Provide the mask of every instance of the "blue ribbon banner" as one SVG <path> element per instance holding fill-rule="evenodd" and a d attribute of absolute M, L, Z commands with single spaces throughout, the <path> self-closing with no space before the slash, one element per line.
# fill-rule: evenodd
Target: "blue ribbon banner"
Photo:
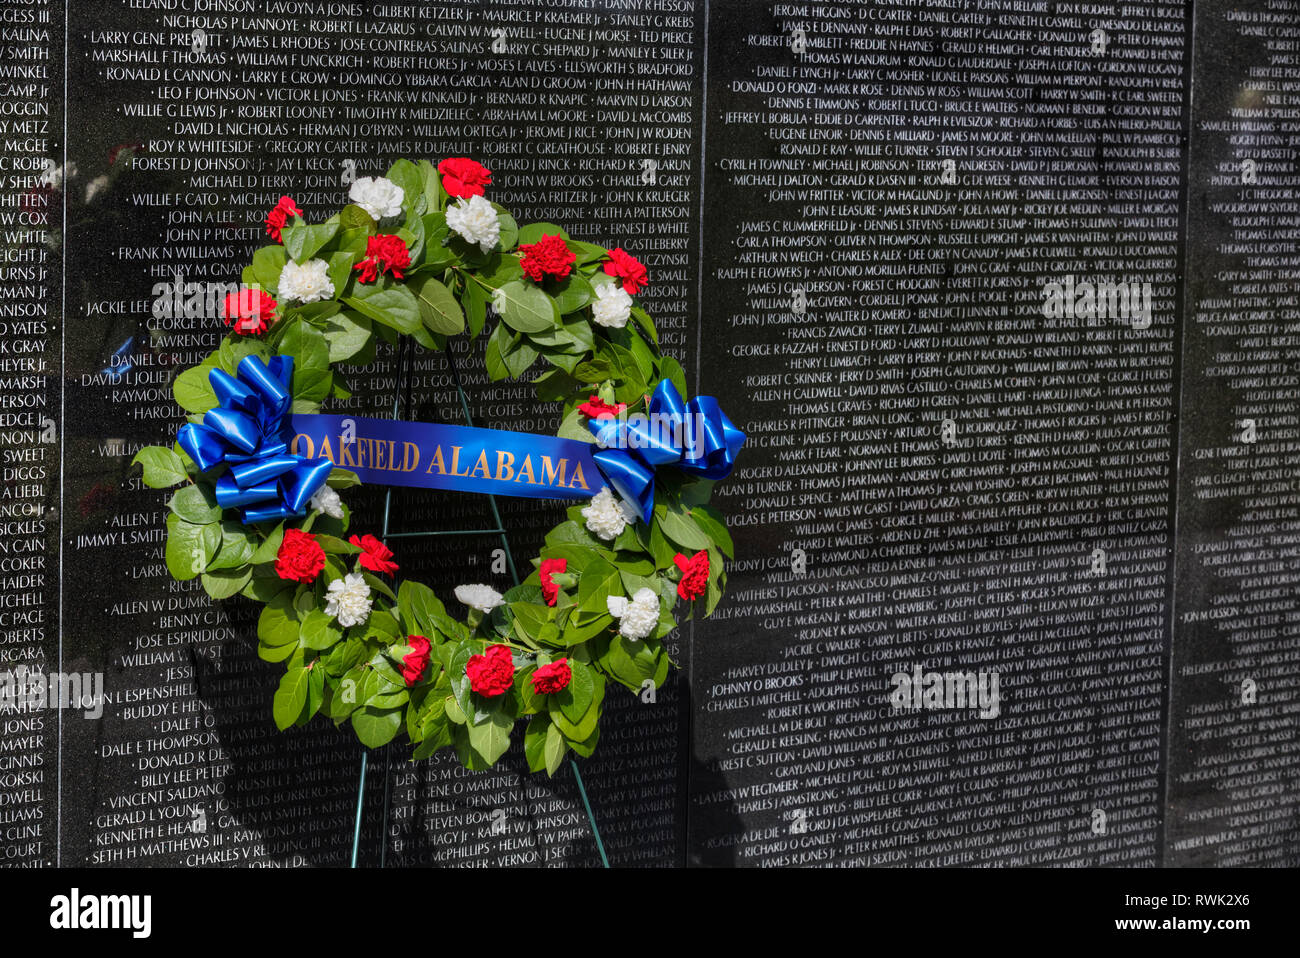
<path fill-rule="evenodd" d="M 596 448 L 589 443 L 561 438 L 462 426 L 325 414 L 298 414 L 291 416 L 292 437 L 289 452 L 307 458 L 322 457 L 356 474 L 363 484 L 409 486 L 512 496 L 589 500 L 605 484 L 591 454 Z"/>
<path fill-rule="evenodd" d="M 488 494 L 555 499 L 589 499 L 608 483 L 643 521 L 654 511 L 654 471 L 664 465 L 709 480 L 728 476 L 746 436 L 724 415 L 713 397 L 697 397 L 685 403 L 669 381 L 659 383 L 645 414 L 589 420 L 596 444 L 562 438 L 462 426 L 325 414 L 290 414 L 293 357 L 275 356 L 267 363 L 252 355 L 240 362 L 236 378 L 216 368 L 208 375 L 219 404 L 205 414 L 202 424 L 191 423 L 181 428 L 177 442 L 203 471 L 229 464 L 215 485 L 219 506 L 241 509 L 245 524 L 305 515 L 310 500 L 335 466 L 355 472 L 363 484 L 411 486 Z"/>

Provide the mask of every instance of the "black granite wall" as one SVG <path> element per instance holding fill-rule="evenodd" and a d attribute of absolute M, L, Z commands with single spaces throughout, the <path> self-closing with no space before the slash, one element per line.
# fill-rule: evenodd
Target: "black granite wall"
<path fill-rule="evenodd" d="M 612 695 L 599 749 L 582 771 L 611 861 L 628 865 L 1297 864 L 1300 583 L 1297 372 L 1300 269 L 1296 166 L 1300 7 L 1293 3 L 731 0 L 475 0 L 396 4 L 310 0 L 9 0 L 0 7 L 0 668 L 105 674 L 103 716 L 68 710 L 0 711 L 0 860 L 10 864 L 342 865 L 351 853 L 360 747 L 326 723 L 277 734 L 268 708 L 279 670 L 256 659 L 250 609 L 171 581 L 162 562 L 163 501 L 128 468 L 137 448 L 169 439 L 180 421 L 169 382 L 214 347 L 219 323 L 156 308 L 175 285 L 230 283 L 262 238 L 264 212 L 286 191 L 313 215 L 341 206 L 353 177 L 379 174 L 397 157 L 475 156 L 494 170 L 493 197 L 523 218 L 559 221 L 577 238 L 627 248 L 650 266 L 647 305 L 696 390 L 716 395 L 750 439 L 734 475 L 718 490 L 738 547 L 725 604 L 672 639 L 683 670 L 651 701 Z M 491 773 L 467 773 L 445 758 L 411 764 L 399 747 L 370 756 L 362 861 L 393 864 L 598 864 L 573 776 L 530 777 L 518 747 Z M 480 498 L 404 490 L 395 498 L 394 527 L 467 530 L 401 553 L 445 598 L 466 577 L 507 586 Z M 541 433 L 555 428 L 522 384 L 488 382 L 478 342 L 454 346 L 479 424 Z M 411 366 L 411 418 L 455 422 L 460 415 L 446 358 L 430 355 Z M 530 556 L 562 508 L 501 500 L 516 558 Z M 398 357 L 383 350 L 348 408 L 388 410 L 398 387 Z M 924 694 L 933 675 L 971 677 L 967 707 Z M 359 515 L 377 523 L 383 494 L 356 493 Z M 378 829 L 386 763 L 392 810 L 386 834 Z"/>

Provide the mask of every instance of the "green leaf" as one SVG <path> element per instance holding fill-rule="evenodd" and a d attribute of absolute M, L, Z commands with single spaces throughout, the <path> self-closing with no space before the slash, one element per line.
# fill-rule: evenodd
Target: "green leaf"
<path fill-rule="evenodd" d="M 294 399 L 317 403 L 325 399 L 330 390 L 331 376 L 329 365 L 329 347 L 323 331 L 296 319 L 285 330 L 279 346 L 280 353 L 295 357 L 292 384 Z"/>
<path fill-rule="evenodd" d="M 377 748 L 387 744 L 395 737 L 401 726 L 403 709 L 399 707 L 395 708 L 378 708 L 364 705 L 352 714 L 351 720 L 355 733 L 362 744 L 369 748 Z"/>
<path fill-rule="evenodd" d="M 210 384 L 208 376 L 215 364 L 205 364 L 187 369 L 178 375 L 173 383 L 173 393 L 178 404 L 189 413 L 198 414 L 204 413 L 217 405 L 217 398 Z"/>
<path fill-rule="evenodd" d="M 323 322 L 323 330 L 328 348 L 328 362 L 333 363 L 341 362 L 351 358 L 363 350 L 369 342 L 372 330 L 370 319 L 362 314 L 343 312 L 331 316 Z"/>
<path fill-rule="evenodd" d="M 356 284 L 354 294 L 343 299 L 346 305 L 376 322 L 402 333 L 413 334 L 421 325 L 421 311 L 414 294 L 404 285 L 386 283 Z"/>
<path fill-rule="evenodd" d="M 302 264 L 313 258 L 318 251 L 335 237 L 339 229 L 338 222 L 315 225 L 308 225 L 296 217 L 294 223 L 281 231 L 285 252 L 297 263 Z"/>
<path fill-rule="evenodd" d="M 315 650 L 323 650 L 331 648 L 342 639 L 343 633 L 333 618 L 321 609 L 314 609 L 303 618 L 300 633 L 300 640 L 304 648 Z"/>
<path fill-rule="evenodd" d="M 404 580 L 399 587 L 397 595 L 398 609 L 409 633 L 429 637 L 430 633 L 438 631 L 435 625 L 435 617 L 445 616 L 445 607 L 427 585 L 411 580 Z"/>
<path fill-rule="evenodd" d="M 557 235 L 567 241 L 569 237 L 566 231 L 554 224 L 547 222 L 538 222 L 525 225 L 519 228 L 518 241 L 520 245 L 532 244 L 541 240 L 544 235 Z"/>
<path fill-rule="evenodd" d="M 513 329 L 526 333 L 543 331 L 559 324 L 559 314 L 554 300 L 538 287 L 518 280 L 512 280 L 499 288 L 493 297 L 493 306 L 500 314 L 504 322 Z"/>
<path fill-rule="evenodd" d="M 594 679 L 589 666 L 575 659 L 570 659 L 568 663 L 570 667 L 572 677 L 568 686 L 560 692 L 552 696 L 553 703 L 572 723 L 579 723 L 592 705 L 595 686 Z"/>
<path fill-rule="evenodd" d="M 349 470 L 336 467 L 331 470 L 327 483 L 329 487 L 337 490 L 350 488 L 361 485 L 361 483 L 357 474 Z"/>
<path fill-rule="evenodd" d="M 283 540 L 284 532 L 284 524 L 282 521 L 255 550 L 250 560 L 254 565 L 273 561 L 278 557 L 278 552 Z"/>
<path fill-rule="evenodd" d="M 143 483 L 151 488 L 166 488 L 186 480 L 187 474 L 183 460 L 169 448 L 156 446 L 142 448 L 132 460 L 132 464 L 140 463 L 143 468 Z"/>
<path fill-rule="evenodd" d="M 198 525 L 187 522 L 173 512 L 167 516 L 166 523 L 168 534 L 165 552 L 166 565 L 173 578 L 180 580 L 193 579 L 205 570 L 217 551 L 221 540 L 220 525 L 214 522 Z"/>
<path fill-rule="evenodd" d="M 291 668 L 285 673 L 273 698 L 273 717 L 278 728 L 282 731 L 295 724 L 302 713 L 307 701 L 309 680 L 307 668 Z"/>
<path fill-rule="evenodd" d="M 491 381 L 498 381 L 508 376 L 508 371 L 504 364 L 503 353 L 512 346 L 511 336 L 504 323 L 498 323 L 489 337 L 485 353 L 485 368 Z"/>
<path fill-rule="evenodd" d="M 654 519 L 666 538 L 685 549 L 694 550 L 707 549 L 713 542 L 691 519 L 659 503 L 654 510 Z"/>
<path fill-rule="evenodd" d="M 456 335 L 465 328 L 465 317 L 457 300 L 445 285 L 432 276 L 421 281 L 414 281 L 412 285 L 418 301 L 421 317 L 425 325 L 434 332 L 446 335 Z"/>
<path fill-rule="evenodd" d="M 192 484 L 177 491 L 170 499 L 168 505 L 171 511 L 188 522 L 200 525 L 218 521 L 223 512 L 216 502 L 215 496 L 209 487 Z"/>
<path fill-rule="evenodd" d="M 260 642 L 270 646 L 296 645 L 299 637 L 299 620 L 293 604 L 294 590 L 285 590 L 269 601 L 260 614 L 257 626 L 257 634 Z"/>
<path fill-rule="evenodd" d="M 384 176 L 401 187 L 405 195 L 404 206 L 408 211 L 413 208 L 417 200 L 425 195 L 425 178 L 416 165 L 409 160 L 403 158 L 395 161 Z"/>
<path fill-rule="evenodd" d="M 720 511 L 711 506 L 701 505 L 693 508 L 690 514 L 702 531 L 706 533 L 724 554 L 729 558 L 734 558 L 734 547 L 732 539 L 726 527 L 724 519 Z"/>
<path fill-rule="evenodd" d="M 276 245 L 259 248 L 254 254 L 251 267 L 255 283 L 272 296 L 277 295 L 279 277 L 287 260 L 286 252 L 283 246 Z"/>
<path fill-rule="evenodd" d="M 554 298 L 558 311 L 562 314 L 573 313 L 587 305 L 594 296 L 594 291 L 590 283 L 578 273 L 573 273 L 564 281 L 557 286 Z"/>
<path fill-rule="evenodd" d="M 618 569 L 604 560 L 598 558 L 589 564 L 582 574 L 578 590 L 578 609 L 583 611 L 601 614 L 608 612 L 607 599 L 611 596 L 620 596 L 624 595 Z"/>
<path fill-rule="evenodd" d="M 487 297 L 485 291 L 478 283 L 472 281 L 466 284 L 462 297 L 462 303 L 471 337 L 477 337 L 485 324 L 486 316 Z"/>
<path fill-rule="evenodd" d="M 519 342 L 507 353 L 503 357 L 503 363 L 509 375 L 513 378 L 520 378 L 537 358 L 538 352 L 526 337 L 521 337 Z"/>
<path fill-rule="evenodd" d="M 510 743 L 510 733 L 515 720 L 513 715 L 505 708 L 504 703 L 490 710 L 485 719 L 468 727 L 470 745 L 488 765 L 495 763 L 508 748 Z"/>
<path fill-rule="evenodd" d="M 222 600 L 239 594 L 250 581 L 252 574 L 251 568 L 246 568 L 239 569 L 226 569 L 204 572 L 201 579 L 201 585 L 210 597 L 215 600 Z"/>
<path fill-rule="evenodd" d="M 603 259 L 609 255 L 609 251 L 603 247 L 593 244 L 570 239 L 565 242 L 570 251 L 576 255 L 575 266 L 580 266 Z"/>

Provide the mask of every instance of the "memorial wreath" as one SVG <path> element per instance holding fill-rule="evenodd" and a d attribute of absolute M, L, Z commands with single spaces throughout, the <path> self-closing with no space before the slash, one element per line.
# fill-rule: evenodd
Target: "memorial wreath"
<path fill-rule="evenodd" d="M 632 297 L 647 284 L 647 270 L 627 252 L 573 240 L 560 227 L 544 222 L 520 226 L 508 211 L 485 198 L 491 171 L 466 157 L 439 162 L 398 160 L 383 177 L 361 177 L 350 186 L 350 204 L 322 223 L 308 223 L 292 198 L 284 196 L 266 218 L 272 244 L 259 249 L 221 309 L 229 331 L 212 355 L 174 379 L 175 400 L 190 414 L 174 445 L 147 447 L 137 454 L 146 486 L 177 489 L 168 502 L 165 565 L 177 580 L 199 580 L 213 600 L 242 595 L 263 605 L 257 626 L 259 656 L 287 667 L 273 698 L 273 719 L 282 730 L 320 714 L 351 726 L 363 746 L 382 747 L 404 730 L 420 759 L 447 745 L 469 769 L 490 767 L 508 749 L 517 720 L 528 718 L 523 744 L 530 770 L 555 772 L 566 753 L 592 754 L 608 681 L 639 692 L 663 684 L 671 663 L 662 641 L 678 625 L 672 611 L 681 600 L 689 615 L 711 613 L 722 595 L 733 546 L 721 513 L 708 503 L 713 482 L 729 474 L 744 437 L 709 396 L 687 401 L 681 364 L 660 353 L 654 322 Z M 402 578 L 393 552 L 372 534 L 350 534 L 350 510 L 339 493 L 364 481 L 584 501 L 548 534 L 530 576 L 503 594 L 484 584 L 460 585 L 454 594 L 469 610 L 464 622 L 450 615 L 428 585 Z M 404 335 L 433 350 L 463 331 L 476 338 L 492 318 L 484 359 L 490 379 L 520 378 L 541 358 L 550 366 L 533 380 L 539 400 L 563 405 L 556 437 L 462 427 L 320 414 L 322 403 L 350 398 L 337 367 L 372 364 L 378 339 L 394 345 Z"/>

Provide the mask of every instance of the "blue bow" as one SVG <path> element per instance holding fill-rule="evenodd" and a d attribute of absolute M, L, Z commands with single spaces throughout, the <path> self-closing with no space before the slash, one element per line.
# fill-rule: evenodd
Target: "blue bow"
<path fill-rule="evenodd" d="M 671 465 L 685 472 L 712 480 L 725 478 L 732 470 L 738 452 L 746 437 L 722 411 L 716 398 L 700 395 L 685 403 L 671 382 L 661 381 L 650 401 L 646 416 L 588 420 L 588 426 L 602 448 L 592 456 L 603 475 L 628 505 L 638 510 L 641 521 L 649 521 L 654 505 L 654 473 L 657 466 Z"/>
<path fill-rule="evenodd" d="M 253 354 L 240 361 L 236 378 L 216 367 L 208 375 L 219 404 L 205 413 L 203 424 L 187 423 L 178 433 L 178 443 L 204 472 L 226 462 L 231 467 L 217 479 L 215 497 L 222 508 L 242 507 L 242 520 L 245 524 L 304 515 L 309 500 L 325 483 L 334 465 L 329 459 L 308 459 L 289 453 L 292 356 L 275 356 L 266 364 Z"/>

